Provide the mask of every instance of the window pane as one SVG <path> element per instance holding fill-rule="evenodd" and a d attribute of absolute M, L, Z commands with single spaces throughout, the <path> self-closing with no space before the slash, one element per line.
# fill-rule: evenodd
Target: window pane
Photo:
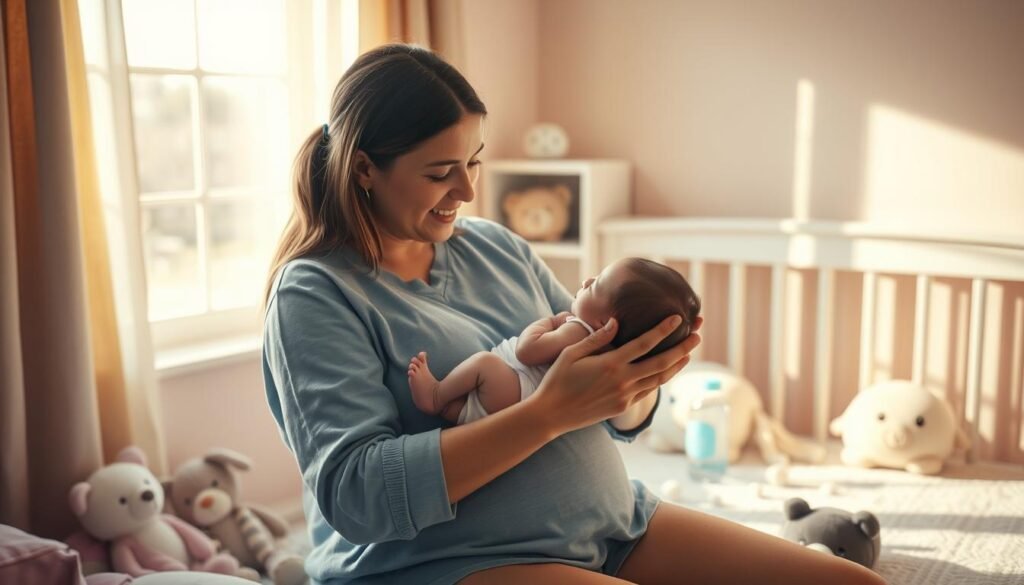
<path fill-rule="evenodd" d="M 262 198 L 221 200 L 210 204 L 209 211 L 210 230 L 209 267 L 212 309 L 216 310 L 246 306 L 254 306 L 260 303 L 269 267 L 271 252 L 282 227 L 270 212 L 270 200 Z"/>
<path fill-rule="evenodd" d="M 286 53 L 284 42 L 284 32 L 285 20 L 281 0 L 199 0 L 199 21 L 200 65 L 203 70 L 213 71 L 247 73 L 283 73 Z"/>
<path fill-rule="evenodd" d="M 203 80 L 201 87 L 204 123 L 204 139 L 208 184 L 211 189 L 256 186 L 263 190 L 283 188 L 292 158 L 288 154 L 286 85 L 279 80 L 210 77 Z"/>
<path fill-rule="evenodd" d="M 204 312 L 206 308 L 200 271 L 195 207 L 192 203 L 143 206 L 142 217 L 142 229 L 145 253 L 150 321 Z"/>
<path fill-rule="evenodd" d="M 131 86 L 136 148 L 141 193 L 194 189 L 192 114 L 193 106 L 192 101 L 194 78 L 174 75 L 161 76 L 136 74 L 131 76 Z"/>
<path fill-rule="evenodd" d="M 122 0 L 126 50 L 129 66 L 136 67 L 165 67 L 181 69 L 192 69 L 196 68 L 195 17 L 193 0 Z"/>

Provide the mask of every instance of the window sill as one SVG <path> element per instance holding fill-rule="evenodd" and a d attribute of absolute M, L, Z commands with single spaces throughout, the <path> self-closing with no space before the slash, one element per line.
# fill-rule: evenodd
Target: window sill
<path fill-rule="evenodd" d="M 213 368 L 220 367 L 256 358 L 260 355 L 262 340 L 260 336 L 246 336 L 221 339 L 214 341 L 167 349 L 156 352 L 155 365 L 158 379 L 166 379 L 200 372 Z"/>

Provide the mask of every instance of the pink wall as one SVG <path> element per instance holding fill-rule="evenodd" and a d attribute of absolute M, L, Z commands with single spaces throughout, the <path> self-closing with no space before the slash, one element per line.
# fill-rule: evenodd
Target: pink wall
<path fill-rule="evenodd" d="M 621 157 L 635 164 L 634 211 L 635 215 L 765 217 L 866 221 L 991 234 L 1021 234 L 1024 217 L 1024 4 L 1007 0 L 964 3 L 952 0 L 871 1 L 842 3 L 805 0 L 766 2 L 671 0 L 560 0 L 540 3 L 539 120 L 559 123 L 568 130 L 573 158 Z M 1023 285 L 991 284 L 982 383 L 981 456 L 1024 462 L 1024 392 L 1020 370 Z M 939 278 L 932 287 L 926 374 L 929 383 L 943 388 L 959 413 L 965 409 L 966 282 Z M 786 361 L 787 425 L 799 432 L 811 431 L 816 272 L 802 271 L 789 274 L 786 352 L 797 357 Z M 914 279 L 881 276 L 875 360 L 877 378 L 909 377 L 912 350 Z M 833 369 L 833 415 L 856 393 L 861 276 L 841 273 L 838 280 L 835 348 L 841 358 Z M 753 266 L 748 272 L 748 375 L 760 388 L 767 388 L 767 312 L 757 304 L 768 296 L 766 271 Z M 712 266 L 707 274 L 705 357 L 726 360 L 725 266 Z"/>
<path fill-rule="evenodd" d="M 538 101 L 541 94 L 538 82 L 541 47 L 538 24 L 540 2 L 536 0 L 472 0 L 462 2 L 466 62 L 462 70 L 488 108 L 489 114 L 485 130 L 485 158 L 507 158 L 521 156 L 520 138 L 527 127 L 538 120 Z"/>
<path fill-rule="evenodd" d="M 227 447 L 249 456 L 254 462 L 253 470 L 240 475 L 240 494 L 244 500 L 275 506 L 291 514 L 301 493 L 301 481 L 296 462 L 281 440 L 265 399 L 260 362 L 255 356 L 239 362 L 161 380 L 163 423 L 168 454 L 169 468 L 172 472 L 185 460 L 203 455 L 211 447 Z"/>
<path fill-rule="evenodd" d="M 793 217 L 798 81 L 807 79 L 814 91 L 809 171 L 809 215 L 814 218 L 944 222 L 958 228 L 1018 232 L 1024 220 L 1024 69 L 1024 3 L 1009 1 L 818 2 L 813 0 L 770 2 L 663 0 L 562 0 L 540 3 L 540 117 L 564 125 L 571 136 L 573 157 L 622 157 L 636 164 L 636 214 Z"/>

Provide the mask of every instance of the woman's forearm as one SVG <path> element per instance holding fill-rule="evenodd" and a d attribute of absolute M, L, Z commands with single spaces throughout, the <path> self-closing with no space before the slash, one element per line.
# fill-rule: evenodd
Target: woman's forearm
<path fill-rule="evenodd" d="M 612 426 L 621 431 L 628 431 L 634 429 L 646 420 L 650 413 L 657 403 L 659 395 L 659 391 L 654 391 L 632 405 L 623 413 L 608 420 Z"/>
<path fill-rule="evenodd" d="M 521 462 L 560 434 L 539 409 L 537 401 L 526 400 L 466 425 L 462 425 L 446 429 L 441 432 L 440 449 L 449 501 L 454 504 Z"/>

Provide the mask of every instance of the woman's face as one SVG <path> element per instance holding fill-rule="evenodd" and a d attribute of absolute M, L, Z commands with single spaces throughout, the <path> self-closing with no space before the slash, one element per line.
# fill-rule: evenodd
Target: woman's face
<path fill-rule="evenodd" d="M 396 159 L 389 171 L 383 172 L 371 165 L 369 172 L 371 195 L 371 205 L 379 227 L 386 236 L 403 241 L 444 242 L 452 235 L 455 218 L 462 203 L 472 201 L 475 196 L 475 184 L 479 174 L 479 152 L 483 148 L 482 137 L 483 115 L 465 114 L 457 123 L 420 144 L 414 149 Z"/>

